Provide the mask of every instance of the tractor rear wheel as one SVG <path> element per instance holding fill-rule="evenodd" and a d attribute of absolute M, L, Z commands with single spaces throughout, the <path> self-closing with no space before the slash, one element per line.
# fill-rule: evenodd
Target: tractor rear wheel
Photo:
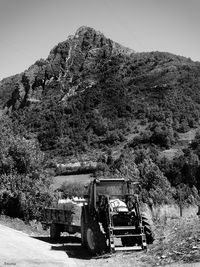
<path fill-rule="evenodd" d="M 144 232 L 146 236 L 146 240 L 147 244 L 152 244 L 154 240 L 154 235 L 152 231 L 151 227 L 146 216 L 144 215 L 142 215 L 142 225 L 144 228 Z M 142 244 L 142 240 L 141 237 L 137 236 L 133 237 L 122 237 L 121 240 L 123 246 L 131 246 L 140 245 Z M 136 230 L 135 234 L 140 234 L 140 230 L 138 228 L 138 231 Z"/>
<path fill-rule="evenodd" d="M 86 233 L 86 239 L 87 247 L 91 254 L 93 255 L 97 255 L 101 254 L 106 251 L 107 247 L 106 243 L 106 239 L 105 235 L 101 232 L 98 222 L 94 221 L 90 221 L 87 226 Z"/>
<path fill-rule="evenodd" d="M 148 222 L 148 218 L 147 220 L 146 216 L 142 215 L 142 224 L 144 227 L 144 232 L 146 236 L 146 237 L 147 244 L 152 244 L 154 240 L 154 235 L 151 228 L 150 224 Z"/>
<path fill-rule="evenodd" d="M 60 238 L 60 234 L 61 234 L 59 225 L 55 224 L 57 223 L 52 223 L 50 226 L 50 237 L 54 240 L 56 240 Z"/>

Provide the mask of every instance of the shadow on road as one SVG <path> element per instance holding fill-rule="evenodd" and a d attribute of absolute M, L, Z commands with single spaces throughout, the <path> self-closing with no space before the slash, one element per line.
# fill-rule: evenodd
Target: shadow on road
<path fill-rule="evenodd" d="M 91 257 L 86 249 L 85 249 L 79 244 L 64 244 L 61 246 L 52 246 L 52 250 L 57 250 L 61 251 L 59 250 L 65 251 L 70 258 L 85 259 L 90 259 Z"/>
<path fill-rule="evenodd" d="M 54 241 L 49 237 L 32 237 L 34 238 L 50 244 L 52 244 L 51 249 L 54 250 L 61 251 L 65 251 L 70 258 L 85 259 L 90 259 L 91 257 L 91 256 L 87 250 L 81 246 L 81 238 L 73 236 L 69 236 L 65 237 L 60 237 L 59 240 Z"/>
<path fill-rule="evenodd" d="M 77 243 L 81 244 L 81 238 L 76 236 L 62 236 L 57 240 L 53 240 L 51 237 L 47 236 L 41 236 L 37 237 L 39 236 L 35 237 L 35 235 L 33 238 L 40 240 L 44 242 L 46 242 L 52 244 L 56 244 L 71 243 Z"/>

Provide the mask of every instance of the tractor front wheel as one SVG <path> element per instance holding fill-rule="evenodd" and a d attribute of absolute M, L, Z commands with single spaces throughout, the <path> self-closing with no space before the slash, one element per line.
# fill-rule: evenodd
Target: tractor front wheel
<path fill-rule="evenodd" d="M 105 235 L 101 232 L 98 222 L 94 221 L 93 221 L 89 223 L 88 224 L 86 232 L 86 241 L 88 249 L 92 255 L 97 255 L 101 254 L 105 252 L 107 248 Z"/>

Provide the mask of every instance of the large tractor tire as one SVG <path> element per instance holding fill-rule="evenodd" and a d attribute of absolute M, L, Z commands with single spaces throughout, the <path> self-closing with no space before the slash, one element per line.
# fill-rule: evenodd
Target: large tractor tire
<path fill-rule="evenodd" d="M 154 235 L 151 228 L 150 223 L 149 225 L 148 220 L 146 216 L 144 215 L 142 215 L 142 225 L 144 226 L 144 230 L 146 237 L 147 244 L 152 244 L 155 238 L 154 239 Z"/>
<path fill-rule="evenodd" d="M 89 251 L 92 255 L 100 255 L 106 252 L 107 248 L 106 239 L 105 235 L 101 232 L 98 222 L 94 221 L 91 220 L 87 225 L 86 234 L 86 239 L 87 247 Z"/>
<path fill-rule="evenodd" d="M 147 244 L 152 244 L 154 240 L 154 235 L 151 229 L 151 227 L 146 216 L 144 215 L 142 215 L 142 224 L 144 228 L 144 232 L 146 236 L 146 240 Z M 125 246 L 130 246 L 141 245 L 142 241 L 141 237 L 122 237 L 121 240 L 122 245 Z M 140 231 L 136 231 L 135 234 L 140 233 Z"/>
<path fill-rule="evenodd" d="M 52 223 L 50 227 L 50 237 L 54 240 L 58 240 L 60 237 L 61 232 L 60 229 L 59 225 L 55 224 L 57 223 Z"/>
<path fill-rule="evenodd" d="M 87 237 L 86 239 L 87 229 L 86 215 L 86 211 L 85 207 L 82 208 L 81 217 L 81 243 L 83 247 L 87 247 Z"/>

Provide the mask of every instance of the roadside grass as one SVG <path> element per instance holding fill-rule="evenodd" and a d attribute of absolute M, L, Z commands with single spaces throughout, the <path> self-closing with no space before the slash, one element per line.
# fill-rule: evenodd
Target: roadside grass
<path fill-rule="evenodd" d="M 183 208 L 183 213 L 181 218 L 180 216 L 180 211 L 178 206 L 172 205 L 164 205 L 159 207 L 155 207 L 151 213 L 152 217 L 153 224 L 153 228 L 155 235 L 155 240 L 154 244 L 149 246 L 149 250 L 146 254 L 142 256 L 141 260 L 152 264 L 152 266 L 160 266 L 174 262 L 200 262 L 200 221 L 197 215 L 197 207 L 193 206 Z"/>
<path fill-rule="evenodd" d="M 26 223 L 22 220 L 18 218 L 12 218 L 4 215 L 0 215 L 0 224 L 1 224 L 19 231 L 21 231 L 28 234 L 29 235 L 45 236 L 49 235 L 49 232 L 44 230 L 43 229 L 41 223 L 40 223 L 35 220 L 32 221 L 28 223 Z"/>

